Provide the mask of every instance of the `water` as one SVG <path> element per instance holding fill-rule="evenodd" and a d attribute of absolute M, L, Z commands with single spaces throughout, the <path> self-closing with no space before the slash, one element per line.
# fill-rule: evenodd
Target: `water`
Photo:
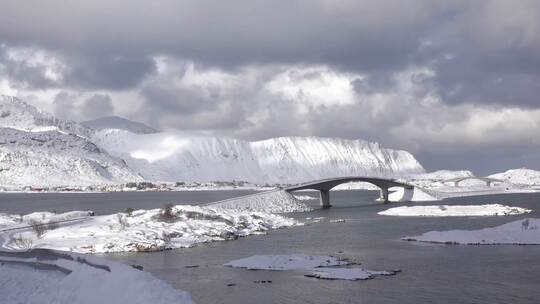
<path fill-rule="evenodd" d="M 173 286 L 190 292 L 197 303 L 428 303 L 540 303 L 540 246 L 471 246 L 428 244 L 402 241 L 400 236 L 415 235 L 431 230 L 474 229 L 498 225 L 528 216 L 494 217 L 435 218 L 416 218 L 388 217 L 377 215 L 378 211 L 404 204 L 381 205 L 374 202 L 379 192 L 371 191 L 341 191 L 331 193 L 332 208 L 293 215 L 302 221 L 307 217 L 326 217 L 324 222 L 301 227 L 273 231 L 267 235 L 252 236 L 233 241 L 203 244 L 193 248 L 153 253 L 136 253 L 108 254 L 103 257 L 127 263 L 142 265 L 145 270 L 166 281 Z M 285 254 L 300 253 L 344 256 L 361 262 L 363 267 L 376 270 L 402 269 L 396 276 L 382 277 L 367 281 L 330 281 L 304 277 L 301 272 L 250 271 L 220 266 L 232 260 L 258 254 Z M 540 203 L 540 194 L 510 194 L 463 198 L 448 200 L 444 204 L 483 203 L 503 203 L 537 210 Z M 329 223 L 330 219 L 346 219 L 345 223 Z M 230 193 L 213 193 L 226 199 Z M 267 284 L 253 283 L 260 280 L 273 281 Z M 146 194 L 146 201 L 153 199 L 152 194 Z M 103 202 L 90 203 L 101 206 Z M 89 205 L 86 209 L 96 209 Z M 42 208 L 42 203 L 35 203 Z"/>
<path fill-rule="evenodd" d="M 109 214 L 123 211 L 127 208 L 140 209 L 149 209 L 160 208 L 169 203 L 178 204 L 190 204 L 195 205 L 254 193 L 257 191 L 245 190 L 229 190 L 225 191 L 179 191 L 157 192 L 124 192 L 102 193 L 0 193 L 0 213 L 24 214 L 36 211 L 52 211 L 63 212 L 77 210 L 92 210 L 99 214 Z"/>

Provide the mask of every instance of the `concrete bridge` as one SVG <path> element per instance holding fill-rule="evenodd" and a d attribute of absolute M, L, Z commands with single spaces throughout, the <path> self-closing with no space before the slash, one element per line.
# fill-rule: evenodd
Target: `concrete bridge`
<path fill-rule="evenodd" d="M 459 177 L 443 181 L 443 183 L 454 183 L 454 186 L 457 187 L 459 186 L 459 183 L 465 180 L 477 180 L 485 182 L 488 187 L 490 187 L 492 183 L 497 182 L 504 183 L 505 181 L 497 179 L 486 177 L 482 177 L 468 176 L 466 177 Z"/>
<path fill-rule="evenodd" d="M 284 188 L 285 191 L 292 192 L 302 190 L 317 190 L 320 194 L 320 203 L 322 208 L 327 208 L 331 207 L 330 201 L 329 190 L 341 184 L 351 182 L 364 182 L 372 184 L 380 188 L 380 196 L 378 200 L 384 203 L 388 202 L 388 189 L 392 187 L 401 187 L 407 189 L 413 189 L 414 186 L 399 182 L 392 179 L 388 179 L 372 177 L 341 177 L 337 178 L 334 178 L 310 182 Z"/>

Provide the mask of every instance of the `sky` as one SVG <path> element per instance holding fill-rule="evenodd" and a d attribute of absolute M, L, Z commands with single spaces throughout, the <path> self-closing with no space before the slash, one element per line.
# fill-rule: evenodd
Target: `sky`
<path fill-rule="evenodd" d="M 409 1 L 405 0 L 369 1 L 360 0 L 188 1 L 165 0 L 73 1 L 3 0 L 0 4 L 0 93 L 15 96 L 61 118 L 83 121 L 111 115 L 126 117 L 165 131 L 180 131 L 196 135 L 222 136 L 251 140 L 282 136 L 320 136 L 376 141 L 386 147 L 410 151 L 428 170 L 447 169 L 469 169 L 481 175 L 522 167 L 540 170 L 540 1 Z"/>

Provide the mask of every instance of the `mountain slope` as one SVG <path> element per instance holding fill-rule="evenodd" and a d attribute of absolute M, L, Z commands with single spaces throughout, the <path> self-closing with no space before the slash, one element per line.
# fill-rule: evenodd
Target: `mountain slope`
<path fill-rule="evenodd" d="M 93 120 L 81 122 L 81 126 L 82 125 L 95 130 L 112 129 L 119 129 L 129 131 L 133 133 L 142 134 L 146 134 L 157 133 L 157 130 L 146 125 L 142 123 L 129 120 L 121 117 L 115 116 L 108 116 Z"/>
<path fill-rule="evenodd" d="M 124 162 L 111 156 L 86 139 L 76 135 L 62 133 L 57 131 L 29 132 L 8 128 L 0 128 L 0 178 L 2 185 L 21 186 L 27 185 L 38 186 L 76 186 L 121 183 L 128 181 L 138 181 L 143 179 L 128 168 Z"/>
<path fill-rule="evenodd" d="M 94 134 L 92 140 L 115 156 L 123 158 L 129 166 L 149 180 L 174 181 L 244 180 L 262 183 L 292 183 L 339 176 L 364 175 L 387 176 L 397 176 L 424 172 L 423 168 L 410 153 L 382 148 L 379 144 L 358 140 L 350 140 L 310 137 L 285 137 L 253 142 L 223 138 L 201 137 L 187 137 L 173 133 L 161 133 L 140 135 L 120 130 L 103 130 Z"/>
<path fill-rule="evenodd" d="M 59 130 L 64 132 L 76 134 L 87 137 L 91 134 L 91 130 L 73 121 L 67 121 L 59 119 L 48 113 L 41 111 L 34 107 L 22 101 L 15 97 L 4 95 L 0 95 L 0 127 L 9 128 L 32 132 L 41 131 Z"/>
<path fill-rule="evenodd" d="M 488 177 L 507 181 L 511 183 L 518 184 L 533 186 L 540 186 L 540 171 L 523 168 L 520 169 L 512 169 L 505 172 L 493 174 L 488 176 Z"/>

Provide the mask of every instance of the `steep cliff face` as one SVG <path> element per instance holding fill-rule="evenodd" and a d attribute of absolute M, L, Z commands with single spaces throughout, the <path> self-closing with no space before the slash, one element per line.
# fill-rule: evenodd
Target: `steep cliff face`
<path fill-rule="evenodd" d="M 294 182 L 341 176 L 398 176 L 406 174 L 425 172 L 423 168 L 415 158 L 408 152 L 382 148 L 378 143 L 373 143 L 361 140 L 350 140 L 330 138 L 308 137 L 284 137 L 249 143 L 251 148 L 262 171 L 266 173 L 269 180 Z"/>
<path fill-rule="evenodd" d="M 252 142 L 223 138 L 201 137 L 187 137 L 173 133 L 162 133 L 141 135 L 119 130 L 103 130 L 95 134 L 92 140 L 112 154 L 126 160 L 129 166 L 146 178 L 152 180 L 179 181 L 242 180 L 264 183 L 291 183 L 331 177 L 359 175 L 396 176 L 425 172 L 423 168 L 410 153 L 382 148 L 379 144 L 358 140 L 350 140 L 310 137 L 285 137 Z"/>

